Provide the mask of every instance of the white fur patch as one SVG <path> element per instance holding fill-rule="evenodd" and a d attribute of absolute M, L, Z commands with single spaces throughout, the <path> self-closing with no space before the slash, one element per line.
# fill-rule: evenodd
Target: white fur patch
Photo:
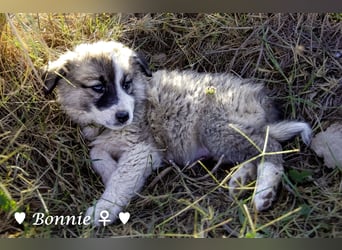
<path fill-rule="evenodd" d="M 269 208 L 276 197 L 276 189 L 280 183 L 283 171 L 283 168 L 278 166 L 270 162 L 266 162 L 258 164 L 258 173 L 256 187 L 255 191 L 254 202 L 256 210 L 260 211 L 265 210 Z"/>

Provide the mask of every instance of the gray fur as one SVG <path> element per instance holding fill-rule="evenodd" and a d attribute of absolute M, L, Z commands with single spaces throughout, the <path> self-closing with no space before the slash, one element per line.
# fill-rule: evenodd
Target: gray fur
<path fill-rule="evenodd" d="M 146 78 L 146 65 L 134 59 L 136 53 L 116 42 L 100 42 L 94 44 L 82 45 L 71 52 L 67 53 L 48 67 L 48 84 L 52 81 L 58 90 L 58 99 L 62 107 L 74 121 L 80 124 L 86 138 L 90 140 L 91 154 L 94 169 L 100 174 L 105 185 L 105 190 L 102 196 L 94 206 L 88 209 L 87 214 L 93 216 L 95 225 L 99 225 L 99 215 L 102 210 L 110 211 L 110 218 L 113 222 L 118 214 L 141 188 L 152 170 L 161 166 L 163 160 L 170 160 L 180 164 L 188 164 L 202 157 L 212 157 L 218 160 L 223 154 L 225 163 L 239 164 L 259 154 L 264 147 L 267 128 L 269 125 L 269 134 L 266 152 L 278 152 L 282 150 L 279 142 L 300 134 L 305 143 L 310 143 L 311 129 L 305 122 L 285 121 L 278 123 L 274 120 L 274 107 L 266 94 L 262 85 L 238 78 L 228 74 L 212 74 L 189 71 L 169 71 L 163 70 L 155 72 L 152 78 Z M 274 154 L 258 159 L 233 175 L 230 182 L 231 194 L 235 195 L 234 189 L 238 187 L 237 180 L 244 184 L 258 178 L 255 197 L 256 209 L 261 210 L 269 208 L 276 197 L 275 189 L 280 182 L 283 171 L 281 154 Z M 81 87 L 79 84 L 88 85 L 101 74 L 105 74 L 113 66 L 116 70 L 115 82 L 111 83 L 118 90 L 118 102 L 101 111 L 97 110 L 93 103 L 100 97 L 87 88 Z M 126 73 L 133 79 L 133 94 L 125 94 L 121 92 L 119 83 Z M 114 113 L 121 109 L 132 110 L 133 117 L 124 124 L 117 124 Z M 56 73 L 62 69 L 63 77 L 59 79 Z M 249 136 L 248 140 L 243 134 Z M 133 101 L 127 102 L 127 98 Z"/>

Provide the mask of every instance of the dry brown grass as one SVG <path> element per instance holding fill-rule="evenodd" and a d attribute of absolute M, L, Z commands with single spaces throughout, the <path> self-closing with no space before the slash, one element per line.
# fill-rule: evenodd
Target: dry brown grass
<path fill-rule="evenodd" d="M 226 189 L 217 185 L 230 173 L 226 165 L 211 174 L 207 174 L 215 163 L 194 164 L 190 167 L 168 166 L 153 174 L 139 196 L 133 200 L 126 209 L 133 215 L 126 225 L 119 223 L 100 229 L 77 226 L 32 226 L 32 213 L 43 212 L 52 215 L 77 215 L 85 210 L 88 204 L 100 196 L 103 186 L 91 169 L 86 143 L 82 140 L 79 130 L 60 110 L 53 97 L 47 98 L 42 95 L 42 84 L 36 69 L 80 42 L 115 39 L 143 52 L 149 60 L 153 70 L 164 68 L 191 69 L 208 72 L 229 72 L 264 82 L 271 89 L 275 99 L 280 103 L 285 118 L 305 120 L 312 124 L 315 134 L 334 122 L 341 122 L 342 86 L 342 15 L 332 14 L 126 14 L 122 15 L 100 14 L 25 14 L 9 15 L 1 33 L 0 46 L 0 231 L 1 237 L 113 237 L 117 236 L 140 237 L 342 237 L 342 192 L 341 169 L 330 170 L 323 166 L 322 160 L 296 140 L 285 145 L 284 149 L 301 148 L 301 153 L 284 154 L 286 171 L 277 202 L 271 210 L 258 214 L 253 211 L 249 196 L 240 201 L 230 198 Z M 25 211 L 29 218 L 20 226 L 13 220 L 14 211 Z"/>

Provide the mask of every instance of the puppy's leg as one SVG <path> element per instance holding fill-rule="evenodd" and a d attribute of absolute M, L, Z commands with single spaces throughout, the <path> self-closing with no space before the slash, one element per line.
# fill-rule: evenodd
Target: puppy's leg
<path fill-rule="evenodd" d="M 98 145 L 96 145 L 91 149 L 90 154 L 92 161 L 92 166 L 96 173 L 100 175 L 105 186 L 106 188 L 108 181 L 113 173 L 117 168 L 117 161 L 113 159 L 112 155 L 104 148 Z"/>
<path fill-rule="evenodd" d="M 257 180 L 255 188 L 254 204 L 257 211 L 262 211 L 268 209 L 276 198 L 276 193 L 278 185 L 279 186 L 283 172 L 283 168 L 281 164 L 277 165 L 271 162 L 260 162 L 257 167 L 253 163 L 248 163 L 241 166 L 232 176 L 229 182 L 229 191 L 231 196 L 240 196 L 246 191 L 245 186 L 253 180 Z"/>
<path fill-rule="evenodd" d="M 136 145 L 131 148 L 127 148 L 118 161 L 118 167 L 116 171 L 114 171 L 108 180 L 105 190 L 103 194 L 96 204 L 88 209 L 86 215 L 93 217 L 93 223 L 97 226 L 101 226 L 101 220 L 100 213 L 105 210 L 109 213 L 109 217 L 110 223 L 114 222 L 119 212 L 128 204 L 130 200 L 142 187 L 146 178 L 150 175 L 152 170 L 159 166 L 161 162 L 161 158 L 158 151 L 153 148 L 150 144 L 141 143 Z"/>
<path fill-rule="evenodd" d="M 272 204 L 276 197 L 277 188 L 280 183 L 283 172 L 283 165 L 277 165 L 269 161 L 259 163 L 258 168 L 258 173 L 254 199 L 254 204 L 257 211 L 262 211 L 268 209 Z"/>
<path fill-rule="evenodd" d="M 256 180 L 257 174 L 257 169 L 255 164 L 249 162 L 249 163 L 244 164 L 235 171 L 232 175 L 228 185 L 229 185 L 229 191 L 231 196 L 241 196 L 246 190 L 245 186 L 252 182 L 252 181 Z"/>
<path fill-rule="evenodd" d="M 224 155 L 224 160 L 229 162 L 243 162 L 261 154 L 261 151 L 264 147 L 266 135 L 259 131 L 251 127 L 246 127 L 236 124 L 232 127 L 217 120 L 208 125 L 203 131 L 202 138 L 203 143 L 209 150 L 212 156 L 217 159 L 223 155 Z M 263 156 L 258 167 L 258 174 L 256 188 L 256 194 L 254 200 L 257 210 L 263 210 L 269 208 L 276 197 L 276 189 L 280 183 L 282 172 L 283 174 L 282 157 L 280 153 Z M 280 152 L 282 149 L 278 141 L 271 137 L 268 137 L 266 148 L 266 152 Z M 246 177 L 241 177 L 246 169 L 243 168 L 236 177 L 232 178 L 231 182 L 234 188 L 235 186 L 235 180 L 239 177 L 247 179 Z M 244 167 L 248 168 L 249 166 Z"/>
<path fill-rule="evenodd" d="M 269 132 L 271 136 L 279 141 L 285 141 L 297 135 L 301 135 L 303 142 L 308 146 L 311 142 L 312 136 L 312 132 L 311 128 L 308 124 L 304 122 L 290 121 L 281 121 L 283 122 L 273 123 L 275 124 L 270 124 L 269 128 Z"/>

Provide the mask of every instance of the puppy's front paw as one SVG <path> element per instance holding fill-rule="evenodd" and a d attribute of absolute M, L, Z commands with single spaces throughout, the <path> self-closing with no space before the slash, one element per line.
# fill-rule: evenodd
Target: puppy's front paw
<path fill-rule="evenodd" d="M 91 218 L 92 223 L 96 226 L 106 226 L 113 223 L 116 219 L 118 214 L 122 209 L 118 206 L 112 203 L 105 200 L 100 200 L 93 206 L 88 208 L 86 212 L 86 216 L 90 216 Z"/>

